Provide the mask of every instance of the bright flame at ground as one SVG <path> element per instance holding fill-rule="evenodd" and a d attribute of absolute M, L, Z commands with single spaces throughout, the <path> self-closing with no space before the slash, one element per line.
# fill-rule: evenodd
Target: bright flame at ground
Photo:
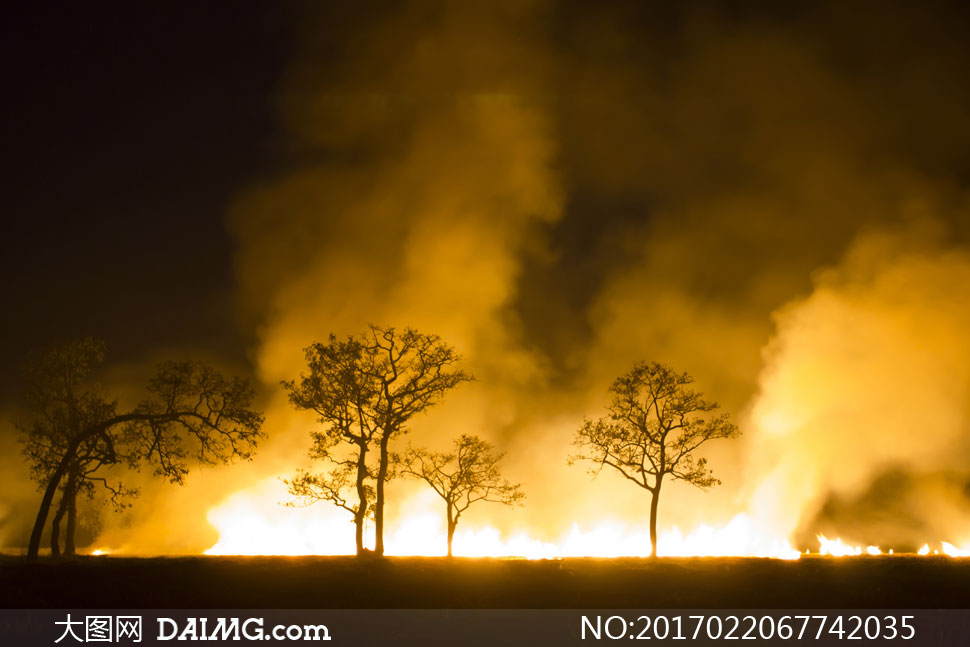
<path fill-rule="evenodd" d="M 576 524 L 557 541 L 549 542 L 536 539 L 523 532 L 505 536 L 492 526 L 457 531 L 454 540 L 454 555 L 470 557 L 523 557 L 529 559 L 545 559 L 563 557 L 645 557 L 651 554 L 649 532 L 607 520 L 585 529 Z M 287 524 L 274 524 L 252 513 L 229 521 L 216 513 L 209 516 L 220 530 L 220 541 L 205 553 L 210 555 L 309 554 L 349 554 L 355 552 L 351 541 L 342 541 L 328 531 L 338 530 L 348 537 L 352 531 L 345 525 L 324 529 L 328 524 L 322 523 L 315 528 L 325 533 L 326 540 L 317 541 Z M 677 528 L 660 534 L 659 555 L 666 556 L 746 556 L 797 559 L 801 555 L 786 542 L 758 543 L 743 532 L 747 518 L 740 516 L 722 528 L 701 525 L 686 536 Z M 446 554 L 446 540 L 440 519 L 433 515 L 415 515 L 391 530 L 386 540 L 386 554 L 404 556 L 438 556 Z M 315 527 L 311 525 L 304 530 L 311 531 Z"/>
<path fill-rule="evenodd" d="M 205 552 L 210 555 L 345 555 L 354 553 L 353 527 L 346 512 L 322 504 L 308 508 L 288 508 L 278 503 L 288 498 L 278 482 L 272 479 L 254 491 L 236 493 L 208 512 L 208 519 L 219 531 L 219 541 Z M 454 537 L 454 555 L 470 557 L 522 557 L 530 559 L 569 557 L 644 557 L 650 554 L 649 532 L 644 528 L 615 521 L 601 521 L 586 528 L 577 523 L 555 540 L 545 541 L 521 532 L 506 535 L 492 526 L 459 527 Z M 793 548 L 788 540 L 775 538 L 742 512 L 720 527 L 702 524 L 685 534 L 676 527 L 660 533 L 658 553 L 662 556 L 738 556 L 798 559 L 801 553 Z M 396 524 L 390 523 L 385 539 L 386 554 L 401 556 L 443 556 L 447 551 L 442 513 L 435 506 L 421 505 Z M 832 557 L 897 554 L 874 545 L 854 546 L 820 534 L 818 554 Z M 970 542 L 962 548 L 941 541 L 942 553 L 950 557 L 970 557 Z M 918 551 L 919 556 L 931 554 L 927 543 Z M 433 500 L 422 501 L 419 496 L 414 502 L 433 504 Z"/>
<path fill-rule="evenodd" d="M 838 557 L 843 556 L 858 555 L 862 555 L 862 548 L 849 546 L 843 543 L 840 537 L 832 541 L 821 534 L 817 536 L 820 546 L 819 553 L 822 555 L 828 555 Z"/>
<path fill-rule="evenodd" d="M 819 554 L 824 555 L 837 556 L 845 556 L 860 555 L 864 552 L 873 556 L 883 554 L 882 548 L 875 546 L 867 546 L 863 552 L 862 546 L 851 546 L 844 543 L 839 539 L 831 540 L 820 534 L 818 538 L 820 545 Z M 960 548 L 948 542 L 944 541 L 940 543 L 943 554 L 949 557 L 970 557 L 970 545 Z M 927 542 L 916 553 L 921 556 L 927 556 L 932 552 L 935 556 L 940 554 L 940 550 L 931 550 Z M 890 549 L 887 554 L 892 555 L 896 554 L 894 550 Z"/>
<path fill-rule="evenodd" d="M 209 512 L 208 519 L 219 531 L 219 541 L 205 552 L 211 555 L 259 555 L 352 554 L 354 550 L 352 526 L 346 513 L 331 506 L 321 505 L 305 509 L 294 509 L 279 505 L 278 501 L 287 499 L 276 480 L 265 483 L 255 494 L 237 493 Z M 576 524 L 554 541 L 542 541 L 522 531 L 505 536 L 493 526 L 458 528 L 454 540 L 454 553 L 459 556 L 525 557 L 531 559 L 566 557 L 643 557 L 651 554 L 648 529 L 613 521 L 601 521 L 589 528 Z M 722 527 L 700 525 L 686 535 L 676 527 L 660 533 L 658 553 L 663 556 L 744 556 L 798 559 L 800 555 L 787 540 L 766 539 L 769 535 L 759 530 L 748 515 L 739 514 Z M 438 556 L 446 553 L 446 541 L 442 514 L 435 509 L 425 508 L 409 515 L 388 530 L 385 541 L 387 555 Z"/>
<path fill-rule="evenodd" d="M 942 542 L 941 545 L 944 554 L 950 557 L 970 557 L 970 546 L 961 549 L 947 542 Z"/>

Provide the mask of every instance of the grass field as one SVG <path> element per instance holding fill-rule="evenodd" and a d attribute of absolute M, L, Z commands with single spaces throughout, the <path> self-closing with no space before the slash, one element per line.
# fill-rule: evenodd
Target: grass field
<path fill-rule="evenodd" d="M 496 559 L 395 558 L 359 560 L 351 557 L 181 557 L 150 558 L 79 557 L 68 560 L 28 562 L 21 557 L 0 557 L 0 594 L 5 608 L 620 608 L 970 608 L 970 559 L 913 556 L 828 558 L 807 556 L 795 562 L 747 558 L 665 558 L 654 563 L 646 559 L 574 559 L 533 561 Z"/>

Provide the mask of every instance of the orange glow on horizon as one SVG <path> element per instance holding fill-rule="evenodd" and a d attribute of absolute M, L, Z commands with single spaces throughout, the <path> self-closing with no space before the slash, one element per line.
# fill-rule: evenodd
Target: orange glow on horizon
<path fill-rule="evenodd" d="M 219 532 L 219 540 L 204 553 L 208 555 L 350 555 L 354 553 L 353 528 L 344 512 L 322 504 L 311 509 L 293 509 L 278 504 L 276 496 L 279 492 L 271 487 L 258 494 L 243 492 L 237 493 L 209 511 L 208 520 Z M 588 524 L 574 523 L 568 530 L 552 541 L 540 539 L 524 531 L 505 533 L 490 525 L 459 526 L 454 538 L 454 555 L 461 557 L 496 557 L 538 559 L 578 557 L 646 557 L 650 555 L 649 533 L 646 528 L 611 520 L 599 520 Z M 661 532 L 658 539 L 660 556 L 681 557 L 759 557 L 796 560 L 803 555 L 785 538 L 773 537 L 771 532 L 758 528 L 750 516 L 741 513 L 722 526 L 701 524 L 686 533 L 675 527 Z M 389 526 L 385 539 L 387 556 L 445 556 L 446 544 L 443 519 L 438 510 L 424 509 L 409 514 Z M 896 551 L 872 545 L 853 545 L 819 534 L 819 551 L 806 553 L 832 557 L 906 555 Z M 947 542 L 940 542 L 942 553 L 949 557 L 970 557 L 970 541 L 961 547 Z M 931 551 L 927 543 L 917 554 L 928 555 Z"/>
<path fill-rule="evenodd" d="M 219 540 L 204 553 L 210 555 L 349 555 L 354 553 L 353 527 L 343 511 L 324 505 L 301 509 L 286 508 L 278 503 L 279 487 L 268 481 L 268 487 L 257 493 L 251 491 L 237 493 L 209 511 L 208 520 L 219 532 Z M 454 555 L 462 557 L 499 557 L 535 559 L 551 559 L 569 557 L 646 557 L 650 555 L 649 533 L 646 528 L 613 520 L 599 520 L 586 524 L 576 523 L 554 540 L 543 540 L 523 531 L 505 533 L 490 525 L 468 524 L 455 532 Z M 774 537 L 771 531 L 759 528 L 750 516 L 741 513 L 722 526 L 701 524 L 686 533 L 675 527 L 661 531 L 658 541 L 660 556 L 683 557 L 761 557 L 796 560 L 802 555 L 786 538 Z M 411 512 L 395 523 L 390 523 L 386 536 L 386 554 L 390 556 L 444 556 L 446 551 L 444 524 L 440 510 L 426 508 Z M 819 548 L 816 554 L 831 557 L 905 554 L 872 545 L 856 546 L 818 534 Z M 942 554 L 951 557 L 970 557 L 970 541 L 961 548 L 941 541 Z M 928 543 L 919 552 L 920 556 L 930 554 Z"/>

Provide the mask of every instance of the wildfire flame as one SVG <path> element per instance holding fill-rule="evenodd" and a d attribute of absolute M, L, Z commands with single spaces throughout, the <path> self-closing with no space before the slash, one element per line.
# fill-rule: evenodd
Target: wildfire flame
<path fill-rule="evenodd" d="M 491 526 L 456 531 L 454 541 L 454 555 L 471 557 L 520 557 L 528 559 L 545 559 L 565 557 L 645 557 L 651 554 L 649 532 L 614 521 L 602 521 L 587 529 L 577 524 L 555 542 L 542 541 L 522 532 L 503 537 L 502 532 Z M 260 513 L 232 516 L 217 508 L 209 516 L 220 532 L 220 540 L 205 553 L 210 555 L 319 554 L 348 554 L 353 552 L 352 542 L 340 537 L 337 532 L 350 539 L 347 524 L 307 523 L 301 531 L 286 523 L 279 525 Z M 740 515 L 723 527 L 701 525 L 685 536 L 677 527 L 660 534 L 658 553 L 663 556 L 749 556 L 798 559 L 800 555 L 787 541 L 761 543 L 745 532 L 747 517 Z M 445 536 L 439 515 L 421 514 L 410 516 L 389 532 L 386 554 L 405 556 L 440 556 L 445 554 Z"/>
<path fill-rule="evenodd" d="M 211 555 L 339 555 L 354 553 L 352 528 L 344 512 L 324 505 L 301 509 L 288 508 L 277 503 L 285 495 L 274 480 L 255 491 L 236 493 L 208 512 L 208 521 L 219 530 L 219 541 L 204 553 Z M 489 525 L 457 529 L 454 541 L 454 555 L 470 557 L 517 557 L 531 559 L 571 557 L 644 557 L 650 554 L 649 532 L 644 528 L 610 520 L 603 520 L 586 527 L 576 524 L 554 541 L 544 541 L 521 531 L 505 535 L 498 529 Z M 741 513 L 722 526 L 701 524 L 686 534 L 676 527 L 660 533 L 658 553 L 662 556 L 747 556 L 797 560 L 802 554 L 785 539 L 774 538 L 771 532 L 758 527 L 749 515 Z M 444 525 L 440 511 L 427 507 L 410 513 L 388 529 L 385 542 L 388 556 L 443 556 L 446 545 Z M 868 555 L 899 554 L 873 545 L 855 546 L 818 534 L 819 554 L 834 557 Z M 950 557 L 970 557 L 970 542 L 962 548 L 941 541 L 942 553 Z M 918 554 L 929 555 L 930 547 L 926 543 Z"/>
<path fill-rule="evenodd" d="M 841 538 L 830 540 L 820 533 L 817 537 L 820 545 L 819 553 L 822 555 L 828 555 L 836 557 L 858 555 L 862 555 L 862 548 L 858 546 L 849 546 L 843 543 Z"/>
<path fill-rule="evenodd" d="M 945 541 L 940 543 L 944 554 L 950 557 L 970 557 L 970 546 L 961 549 Z"/>

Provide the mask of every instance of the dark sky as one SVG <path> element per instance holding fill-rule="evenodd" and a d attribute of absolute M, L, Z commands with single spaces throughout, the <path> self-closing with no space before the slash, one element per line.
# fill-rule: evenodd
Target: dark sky
<path fill-rule="evenodd" d="M 224 224 L 227 203 L 241 186 L 269 169 L 275 116 L 274 90 L 288 53 L 288 20 L 276 3 L 246 3 L 222 8 L 204 3 L 93 3 L 27 3 L 2 21 L 3 153 L 3 251 L 0 284 L 4 311 L 0 333 L 0 384 L 8 386 L 25 351 L 47 346 L 53 339 L 92 334 L 107 339 L 114 360 L 139 355 L 145 348 L 202 345 L 222 354 L 240 355 L 242 347 L 232 308 L 231 243 Z"/>

